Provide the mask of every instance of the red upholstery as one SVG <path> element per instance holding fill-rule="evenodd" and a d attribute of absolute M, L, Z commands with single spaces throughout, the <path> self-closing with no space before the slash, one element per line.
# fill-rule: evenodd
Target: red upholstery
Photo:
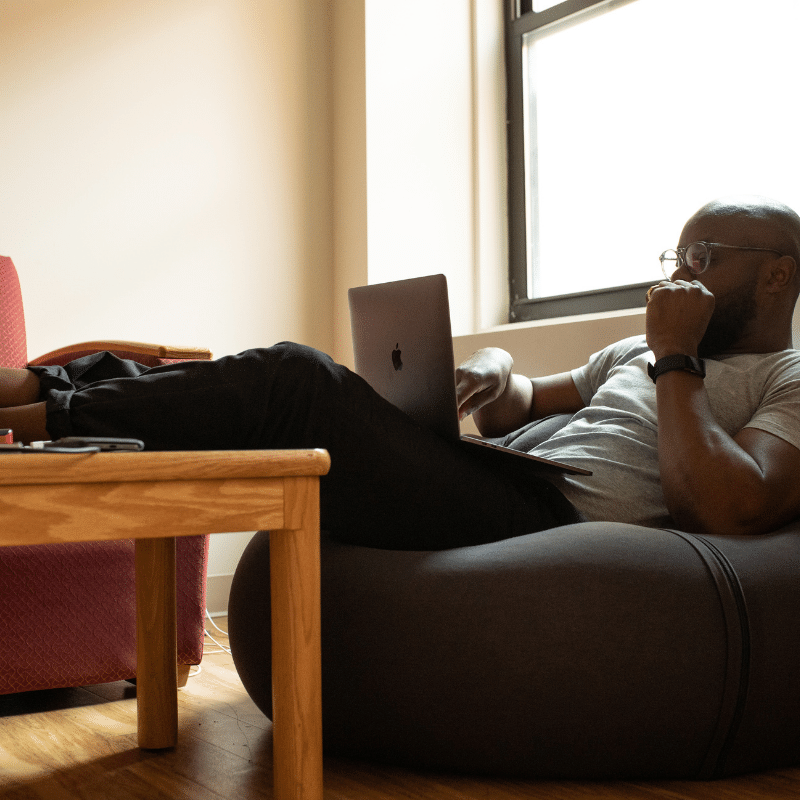
<path fill-rule="evenodd" d="M 134 568 L 134 543 L 129 541 L 0 548 L 0 694 L 59 687 L 88 685 L 135 677 L 136 671 Z M 208 536 L 177 539 L 178 639 L 179 664 L 199 664 L 203 649 Z M 28 363 L 22 298 L 17 274 L 11 259 L 0 256 L 0 366 L 23 367 Z M 152 363 L 164 363 L 176 359 L 157 359 Z"/>
<path fill-rule="evenodd" d="M 11 259 L 7 257 L 0 256 L 0 366 L 17 368 L 27 366 L 27 346 L 23 306 L 20 286 L 17 274 Z"/>

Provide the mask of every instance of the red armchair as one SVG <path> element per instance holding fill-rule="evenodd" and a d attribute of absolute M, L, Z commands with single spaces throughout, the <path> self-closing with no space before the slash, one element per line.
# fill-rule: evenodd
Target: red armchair
<path fill-rule="evenodd" d="M 136 638 L 133 540 L 95 543 L 0 548 L 0 694 L 60 687 L 88 685 L 132 678 L 136 676 Z M 23 367 L 29 364 L 62 364 L 86 354 L 106 350 L 151 366 L 182 360 L 211 359 L 210 351 L 125 342 L 95 341 L 63 348 L 28 362 L 22 294 L 12 259 L 0 256 L 0 367 Z M 188 675 L 188 665 L 201 663 L 203 648 L 208 537 L 178 538 L 177 549 L 178 645 L 179 675 Z"/>

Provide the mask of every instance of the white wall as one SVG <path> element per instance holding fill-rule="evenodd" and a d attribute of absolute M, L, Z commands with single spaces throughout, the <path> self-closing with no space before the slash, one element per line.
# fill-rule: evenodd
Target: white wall
<path fill-rule="evenodd" d="M 334 5 L 334 81 L 335 357 L 343 363 L 352 364 L 346 290 L 352 286 L 442 272 L 448 276 L 454 332 L 459 336 L 502 322 L 507 315 L 505 196 L 505 146 L 502 8 L 495 0 L 447 0 L 433 4 L 425 0 L 412 0 L 399 4 L 376 0 L 341 0 Z"/>
<path fill-rule="evenodd" d="M 369 283 L 443 272 L 448 276 L 454 334 L 461 335 L 504 320 L 506 311 L 504 293 L 495 288 L 492 309 L 481 305 L 482 288 L 489 289 L 489 272 L 496 281 L 504 253 L 505 182 L 504 178 L 503 67 L 501 4 L 493 0 L 387 3 L 376 1 L 367 4 L 366 24 Z"/>
<path fill-rule="evenodd" d="M 394 3 L 374 1 L 366 4 L 366 46 L 368 249 L 369 283 L 376 283 L 443 272 L 448 276 L 454 331 L 462 333 L 471 330 L 474 322 L 472 282 L 473 272 L 473 174 L 471 20 L 470 6 L 462 0 L 417 1 Z"/>

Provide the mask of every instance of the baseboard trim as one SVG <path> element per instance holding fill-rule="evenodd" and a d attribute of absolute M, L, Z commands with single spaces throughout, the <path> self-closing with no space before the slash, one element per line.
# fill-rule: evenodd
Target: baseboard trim
<path fill-rule="evenodd" d="M 229 597 L 233 578 L 233 574 L 222 574 L 220 575 L 210 575 L 207 577 L 206 590 L 206 606 L 209 613 L 212 617 L 227 615 Z"/>

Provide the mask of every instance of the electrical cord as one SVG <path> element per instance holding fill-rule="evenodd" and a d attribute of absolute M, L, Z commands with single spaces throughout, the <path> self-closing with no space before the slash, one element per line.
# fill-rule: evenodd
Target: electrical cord
<path fill-rule="evenodd" d="M 230 648 L 220 642 L 209 632 L 206 626 L 205 632 L 205 636 L 211 640 L 219 649 L 219 650 L 208 651 L 204 650 L 204 654 L 223 652 L 228 654 L 232 654 Z M 227 631 L 222 630 L 214 621 L 207 609 L 205 613 L 207 619 L 216 630 L 217 631 L 227 637 L 228 635 Z"/>
<path fill-rule="evenodd" d="M 222 653 L 231 654 L 230 648 L 222 643 L 210 633 L 207 626 L 204 626 L 204 633 L 205 637 L 211 640 L 218 649 L 206 649 L 211 645 L 204 645 L 203 655 L 217 654 Z M 222 629 L 215 623 L 207 608 L 204 613 L 206 618 L 217 632 L 227 637 L 228 633 Z M 202 665 L 195 665 L 196 671 L 189 672 L 189 678 L 197 677 L 202 671 Z"/>

